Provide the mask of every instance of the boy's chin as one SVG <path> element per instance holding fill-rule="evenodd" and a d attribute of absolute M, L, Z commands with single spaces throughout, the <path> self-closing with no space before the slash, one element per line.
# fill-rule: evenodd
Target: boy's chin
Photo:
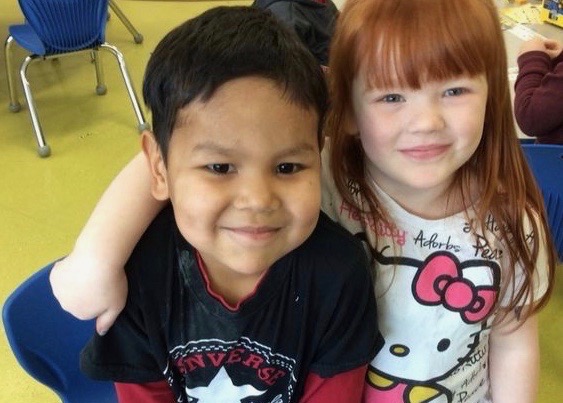
<path fill-rule="evenodd" d="M 234 274 L 238 274 L 242 276 L 247 276 L 252 277 L 257 276 L 261 276 L 269 270 L 280 257 L 275 259 L 273 258 L 265 258 L 243 259 L 239 259 L 228 264 L 228 270 Z"/>

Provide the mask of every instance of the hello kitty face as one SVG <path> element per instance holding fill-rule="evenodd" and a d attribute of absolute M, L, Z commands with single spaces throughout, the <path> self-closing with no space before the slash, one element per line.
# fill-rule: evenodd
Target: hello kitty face
<path fill-rule="evenodd" d="M 496 300 L 499 288 L 500 272 L 497 263 L 483 260 L 460 263 L 452 253 L 438 252 L 431 255 L 423 262 L 407 258 L 390 259 L 377 254 L 378 268 L 376 286 L 381 332 L 385 343 L 371 365 L 391 379 L 412 382 L 427 382 L 440 380 L 450 374 L 471 355 L 478 344 L 480 333 Z"/>

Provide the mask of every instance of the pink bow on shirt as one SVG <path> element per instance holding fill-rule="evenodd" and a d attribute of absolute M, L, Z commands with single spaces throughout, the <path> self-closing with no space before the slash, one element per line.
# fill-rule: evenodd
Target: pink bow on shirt
<path fill-rule="evenodd" d="M 491 285 L 477 286 L 470 280 L 463 277 L 463 272 L 456 259 L 448 254 L 439 253 L 431 256 L 417 273 L 413 282 L 413 293 L 418 302 L 424 305 L 437 305 L 441 304 L 448 310 L 459 312 L 464 322 L 469 323 L 477 323 L 486 317 L 490 312 L 495 302 L 498 290 Z"/>

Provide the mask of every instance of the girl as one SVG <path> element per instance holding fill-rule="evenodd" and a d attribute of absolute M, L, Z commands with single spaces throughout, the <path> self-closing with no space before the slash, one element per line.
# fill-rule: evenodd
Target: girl
<path fill-rule="evenodd" d="M 555 259 L 539 191 L 521 153 L 513 122 L 509 93 L 505 46 L 493 0 L 348 0 L 339 17 L 331 49 L 330 76 L 333 109 L 326 129 L 331 141 L 324 149 L 323 210 L 350 231 L 366 240 L 373 255 L 380 326 L 385 344 L 369 367 L 364 393 L 364 402 L 531 402 L 535 399 L 538 375 L 537 311 L 545 305 L 552 290 Z M 124 274 L 119 270 L 143 229 L 161 207 L 148 197 L 148 171 L 138 157 L 116 179 L 93 214 L 71 255 L 59 265 L 52 274 L 53 289 L 65 308 L 82 317 L 98 316 L 98 330 L 107 329 L 124 302 Z M 103 291 L 97 300 L 83 297 L 93 286 Z"/>
<path fill-rule="evenodd" d="M 433 0 L 399 1 L 349 0 L 341 13 L 332 46 L 331 63 L 332 114 L 327 130 L 331 138 L 330 165 L 335 187 L 325 186 L 323 209 L 353 233 L 366 237 L 373 251 L 377 276 L 378 313 L 385 344 L 370 366 L 364 395 L 367 401 L 534 402 L 538 371 L 537 321 L 535 314 L 546 302 L 551 291 L 555 258 L 550 243 L 541 198 L 522 156 L 511 113 L 505 46 L 494 3 L 486 0 Z"/>

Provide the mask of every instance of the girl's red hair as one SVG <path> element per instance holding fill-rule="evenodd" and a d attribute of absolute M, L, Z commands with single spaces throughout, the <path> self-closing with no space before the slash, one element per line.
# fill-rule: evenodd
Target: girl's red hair
<path fill-rule="evenodd" d="M 501 238 L 509 252 L 510 270 L 503 272 L 503 293 L 515 289 L 515 266 L 518 262 L 524 269 L 524 283 L 513 297 L 507 311 L 534 300 L 533 289 L 535 267 L 541 240 L 537 235 L 531 243 L 526 237 L 529 230 L 524 223 L 529 222 L 536 234 L 545 234 L 548 257 L 548 291 L 522 315 L 527 317 L 545 305 L 551 292 L 556 259 L 547 224 L 541 194 L 525 161 L 515 130 L 507 71 L 506 51 L 496 6 L 490 0 L 347 0 L 337 22 L 330 55 L 331 110 L 327 124 L 327 133 L 331 138 L 331 167 L 338 190 L 349 204 L 362 209 L 350 190 L 349 181 L 353 182 L 369 206 L 369 213 L 377 221 L 385 216 L 364 174 L 365 155 L 357 136 L 346 132 L 349 120 L 354 118 L 352 107 L 352 85 L 358 74 L 365 74 L 366 81 L 371 87 L 384 88 L 397 85 L 417 89 L 422 82 L 448 79 L 461 75 L 487 75 L 488 95 L 483 134 L 480 144 L 471 159 L 456 172 L 453 187 L 467 196 L 470 182 L 476 183 L 480 191 L 480 201 L 475 207 L 482 230 L 488 214 L 492 214 L 499 228 Z"/>

